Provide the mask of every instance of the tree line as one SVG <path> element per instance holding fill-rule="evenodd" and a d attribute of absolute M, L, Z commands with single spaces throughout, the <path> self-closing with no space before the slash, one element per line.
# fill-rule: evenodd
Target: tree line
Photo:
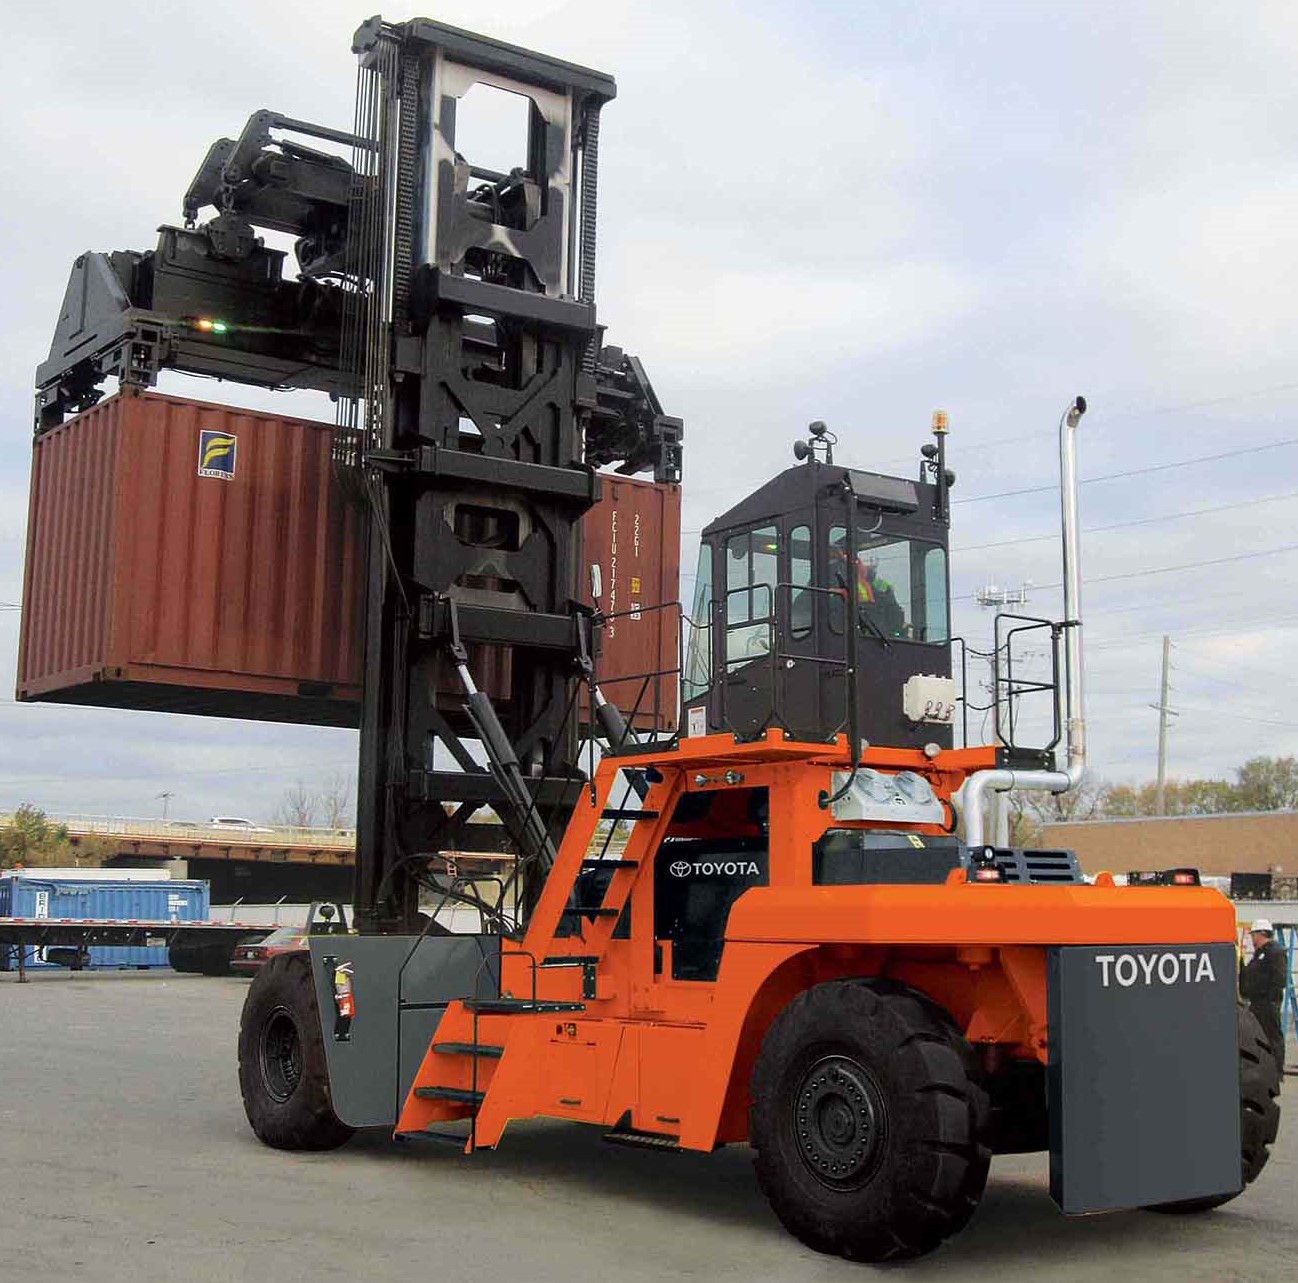
<path fill-rule="evenodd" d="M 108 843 L 97 837 L 84 837 L 74 845 L 65 826 L 50 821 L 44 811 L 30 803 L 23 803 L 16 808 L 8 822 L 0 826 L 0 869 L 11 868 L 98 866 L 111 851 Z"/>
<path fill-rule="evenodd" d="M 1014 841 L 1032 840 L 1031 835 L 1045 824 L 1154 816 L 1186 816 L 1298 809 L 1298 757 L 1258 756 L 1233 769 L 1232 778 L 1167 779 L 1164 786 L 1162 810 L 1158 805 L 1158 788 L 1155 780 L 1136 784 L 1115 784 L 1089 779 L 1080 788 L 1064 794 L 1012 793 Z"/>
<path fill-rule="evenodd" d="M 92 836 L 79 837 L 74 844 L 65 826 L 49 819 L 45 811 L 31 802 L 24 802 L 15 809 L 6 823 L 0 825 L 0 869 L 14 868 L 98 866 L 117 849 L 105 839 Z M 312 789 L 299 780 L 285 791 L 272 818 L 273 823 L 290 827 L 344 829 L 354 827 L 356 795 L 353 777 L 340 773 L 328 777 Z"/>
<path fill-rule="evenodd" d="M 275 823 L 283 826 L 305 828 L 321 827 L 341 829 L 354 827 L 356 788 L 353 777 L 344 773 L 334 773 L 315 788 L 309 788 L 300 779 L 284 791 L 273 817 Z"/>

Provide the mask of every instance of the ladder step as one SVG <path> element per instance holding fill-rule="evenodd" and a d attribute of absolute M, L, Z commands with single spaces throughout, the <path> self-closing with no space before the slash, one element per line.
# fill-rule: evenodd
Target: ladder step
<path fill-rule="evenodd" d="M 459 1134 L 444 1131 L 429 1127 L 416 1134 L 420 1137 L 437 1143 L 455 1147 L 459 1150 L 463 1151 L 469 1140 L 469 1133 Z"/>
<path fill-rule="evenodd" d="M 514 1014 L 580 1012 L 585 1010 L 585 1004 L 581 1002 L 537 1000 L 510 997 L 508 998 L 471 998 L 462 1000 L 464 1008 L 469 1011 L 475 1011 L 481 1014 Z"/>
<path fill-rule="evenodd" d="M 562 911 L 566 915 L 578 915 L 599 918 L 617 917 L 621 915 L 622 909 L 596 906 L 569 906 Z"/>
<path fill-rule="evenodd" d="M 652 1149 L 667 1152 L 681 1152 L 678 1137 L 630 1130 L 621 1130 L 606 1132 L 601 1139 L 611 1144 Z"/>
<path fill-rule="evenodd" d="M 621 808 L 606 808 L 601 813 L 601 819 L 622 820 L 634 822 L 659 818 L 660 812 L 652 810 Z"/>
<path fill-rule="evenodd" d="M 544 958 L 539 965 L 544 968 L 553 968 L 557 967 L 593 965 L 597 964 L 602 960 L 596 955 L 552 955 Z"/>
<path fill-rule="evenodd" d="M 640 861 L 620 858 L 613 859 L 587 858 L 582 860 L 582 867 L 586 869 L 605 869 L 634 868 L 639 867 Z"/>
<path fill-rule="evenodd" d="M 450 1055 L 467 1055 L 482 1058 L 499 1059 L 503 1056 L 504 1046 L 477 1043 L 455 1042 L 433 1043 L 432 1050 L 438 1053 Z"/>
<path fill-rule="evenodd" d="M 458 1103 L 478 1105 L 485 1099 L 485 1092 L 446 1086 L 416 1087 L 414 1094 L 420 1098 L 445 1100 Z"/>

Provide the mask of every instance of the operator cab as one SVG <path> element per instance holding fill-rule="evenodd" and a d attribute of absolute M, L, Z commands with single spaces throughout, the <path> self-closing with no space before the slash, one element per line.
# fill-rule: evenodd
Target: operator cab
<path fill-rule="evenodd" d="M 935 421 L 937 444 L 924 446 L 920 480 L 910 480 L 834 465 L 832 436 L 821 423 L 813 424 L 810 442 L 797 442 L 794 454 L 805 461 L 783 472 L 706 527 L 703 532 L 684 676 L 687 733 L 730 732 L 746 740 L 778 726 L 798 740 L 828 740 L 851 729 L 850 707 L 855 704 L 855 735 L 872 743 L 899 747 L 950 746 L 955 697 L 951 674 L 947 561 L 949 518 L 947 492 L 954 478 L 944 467 L 945 420 Z"/>

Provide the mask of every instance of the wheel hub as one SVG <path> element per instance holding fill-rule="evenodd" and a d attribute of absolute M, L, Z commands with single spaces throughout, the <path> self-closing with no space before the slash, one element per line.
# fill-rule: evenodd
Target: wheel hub
<path fill-rule="evenodd" d="M 279 1007 L 270 1013 L 262 1027 L 259 1058 L 262 1077 L 268 1094 L 278 1102 L 286 1102 L 296 1089 L 302 1077 L 302 1045 L 297 1023 L 287 1008 Z"/>
<path fill-rule="evenodd" d="M 844 1054 L 822 1057 L 807 1069 L 799 1082 L 794 1099 L 793 1124 L 801 1159 L 818 1181 L 832 1188 L 854 1188 L 868 1181 L 881 1157 L 886 1131 L 886 1115 L 882 1094 L 872 1074 L 856 1060 Z"/>

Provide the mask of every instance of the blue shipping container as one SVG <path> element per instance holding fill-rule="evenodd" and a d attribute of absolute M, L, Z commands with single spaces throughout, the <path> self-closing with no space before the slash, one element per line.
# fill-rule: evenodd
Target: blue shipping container
<path fill-rule="evenodd" d="M 195 880 L 160 880 L 154 881 L 42 878 L 36 870 L 0 877 L 0 917 L 185 922 L 209 920 L 210 914 L 208 883 Z M 106 970 L 168 966 L 166 946 L 95 946 L 90 949 L 90 966 Z M 54 966 L 44 961 L 41 950 L 28 950 L 28 966 Z"/>

